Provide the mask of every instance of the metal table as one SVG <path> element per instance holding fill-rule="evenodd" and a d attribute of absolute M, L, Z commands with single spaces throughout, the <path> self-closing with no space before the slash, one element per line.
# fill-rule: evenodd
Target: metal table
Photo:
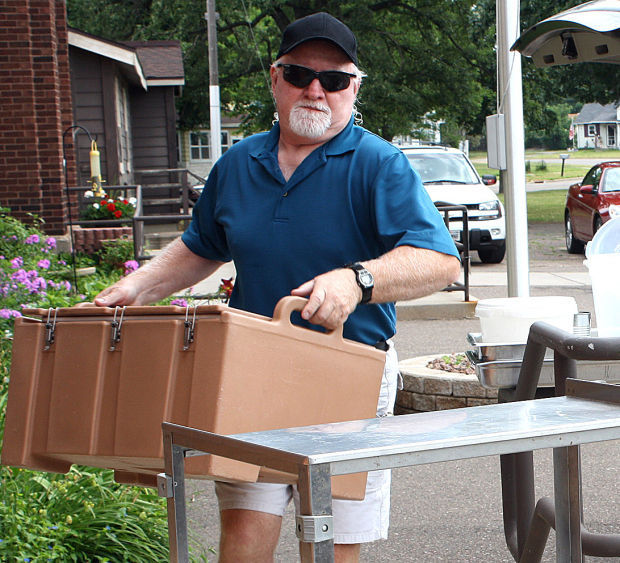
<path fill-rule="evenodd" d="M 483 456 L 515 453 L 554 447 L 554 466 L 557 561 L 581 561 L 579 526 L 575 527 L 575 514 L 580 515 L 580 497 L 566 479 L 570 463 L 568 452 L 574 445 L 620 438 L 620 386 L 569 379 L 566 385 L 566 396 L 348 422 L 225 436 L 167 423 L 163 423 L 165 472 L 159 476 L 160 495 L 167 497 L 171 561 L 188 561 L 184 480 L 184 456 L 210 453 L 298 475 L 301 509 L 296 525 L 301 544 L 302 561 L 333 561 L 333 541 L 330 476 Z"/>

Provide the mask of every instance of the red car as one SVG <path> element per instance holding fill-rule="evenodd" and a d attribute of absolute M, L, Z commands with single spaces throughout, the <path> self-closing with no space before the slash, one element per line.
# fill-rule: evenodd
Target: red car
<path fill-rule="evenodd" d="M 610 205 L 612 213 L 616 213 L 615 206 L 620 213 L 620 161 L 611 161 L 598 164 L 589 171 L 581 182 L 570 186 L 567 194 L 565 214 L 565 234 L 566 246 L 569 253 L 580 253 L 584 251 L 585 243 L 591 240 L 601 225 L 610 219 Z"/>

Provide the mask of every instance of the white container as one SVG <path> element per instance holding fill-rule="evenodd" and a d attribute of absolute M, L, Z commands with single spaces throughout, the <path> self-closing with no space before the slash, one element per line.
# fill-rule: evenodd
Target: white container
<path fill-rule="evenodd" d="M 586 254 L 587 260 L 584 262 L 588 268 L 591 280 L 598 333 L 599 337 L 620 337 L 620 294 L 618 287 L 620 280 L 620 218 L 614 218 L 606 223 L 598 230 L 593 239 L 586 247 Z"/>
<path fill-rule="evenodd" d="M 538 321 L 543 321 L 572 333 L 574 314 L 578 311 L 575 299 L 571 297 L 557 296 L 541 296 L 539 297 L 520 297 L 487 299 L 478 301 L 475 312 L 476 316 L 480 318 L 482 338 L 483 343 L 526 343 L 528 337 L 531 324 Z"/>

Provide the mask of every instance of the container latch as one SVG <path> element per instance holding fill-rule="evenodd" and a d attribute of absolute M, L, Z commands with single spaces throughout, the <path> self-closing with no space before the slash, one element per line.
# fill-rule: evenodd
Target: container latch
<path fill-rule="evenodd" d="M 124 314 L 125 310 L 125 306 L 121 307 L 123 308 L 117 306 L 115 309 L 114 316 L 111 326 L 112 331 L 111 336 L 111 341 L 109 351 L 115 351 L 116 346 L 121 338 L 121 331 Z M 120 316 L 117 321 L 119 310 L 120 308 Z"/>
<path fill-rule="evenodd" d="M 188 350 L 191 343 L 193 343 L 194 339 L 195 322 L 196 318 L 197 307 L 194 307 L 193 311 L 192 320 L 189 319 L 189 304 L 186 308 L 186 314 L 184 324 L 184 342 L 183 349 L 184 351 Z"/>
<path fill-rule="evenodd" d="M 49 308 L 48 313 L 47 320 L 45 326 L 46 331 L 45 342 L 44 350 L 49 350 L 55 339 L 55 329 L 57 314 L 57 309 Z M 52 311 L 54 311 L 54 315 L 52 320 Z"/>

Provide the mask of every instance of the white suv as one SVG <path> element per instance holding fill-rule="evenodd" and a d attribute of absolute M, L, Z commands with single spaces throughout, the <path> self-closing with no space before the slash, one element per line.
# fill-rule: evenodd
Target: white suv
<path fill-rule="evenodd" d="M 468 211 L 469 240 L 470 250 L 476 250 L 482 263 L 501 263 L 505 254 L 505 240 L 506 236 L 504 207 L 495 194 L 487 185 L 495 184 L 495 176 L 485 176 L 482 180 L 464 152 L 453 148 L 441 146 L 419 146 L 401 149 L 408 158 L 413 169 L 418 172 L 427 191 L 436 204 L 441 203 L 466 206 Z M 462 241 L 462 216 L 452 211 L 450 218 L 450 232 L 455 240 Z"/>

